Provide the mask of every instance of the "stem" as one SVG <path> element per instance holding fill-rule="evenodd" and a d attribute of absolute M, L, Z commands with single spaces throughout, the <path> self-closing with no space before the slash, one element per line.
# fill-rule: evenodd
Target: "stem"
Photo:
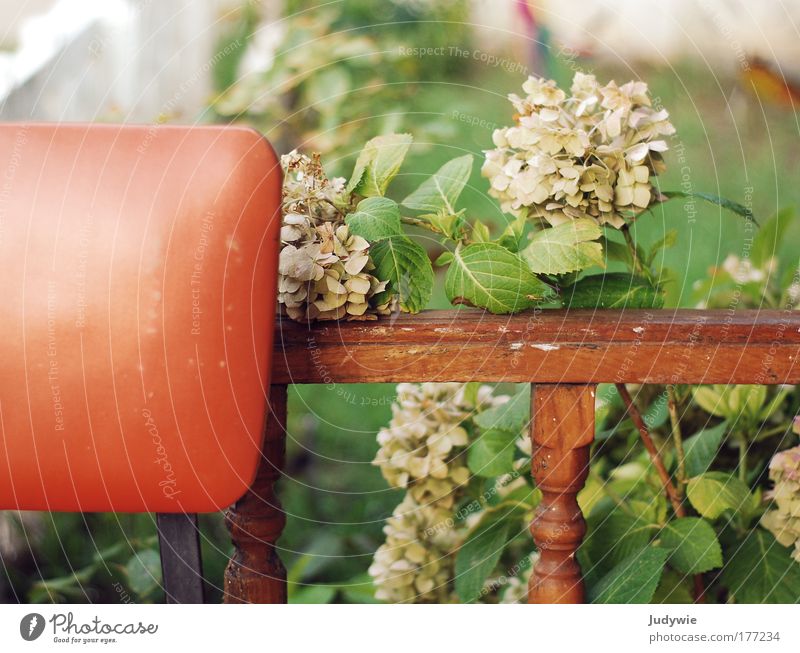
<path fill-rule="evenodd" d="M 666 495 L 673 507 L 675 514 L 678 518 L 685 517 L 686 512 L 678 493 L 664 465 L 660 455 L 653 442 L 648 429 L 641 415 L 624 383 L 617 383 L 616 387 L 626 407 L 628 414 L 637 427 L 644 445 L 661 480 Z M 705 589 L 701 573 L 693 576 L 694 590 L 694 601 L 698 603 L 703 602 Z"/>
<path fill-rule="evenodd" d="M 442 230 L 436 227 L 429 222 L 422 219 L 409 216 L 401 216 L 401 222 L 418 227 L 423 228 L 438 234 L 448 237 Z"/>
<path fill-rule="evenodd" d="M 649 270 L 644 265 L 639 256 L 637 248 L 635 244 L 628 224 L 627 223 L 620 229 L 623 234 L 625 240 L 631 255 L 633 263 L 633 272 L 640 276 L 644 276 L 649 280 L 651 280 L 651 276 Z"/>
<path fill-rule="evenodd" d="M 677 489 L 680 497 L 683 498 L 684 486 L 687 482 L 686 474 L 685 455 L 682 434 L 678 412 L 678 400 L 674 385 L 667 385 L 668 403 L 668 408 L 670 417 L 672 436 L 678 461 L 678 467 L 677 471 L 678 485 Z"/>
<path fill-rule="evenodd" d="M 743 483 L 747 484 L 748 460 L 748 442 L 746 436 L 740 434 L 737 438 L 739 442 L 738 469 L 738 477 Z"/>
<path fill-rule="evenodd" d="M 659 453 L 654 444 L 647 427 L 638 409 L 635 405 L 624 383 L 617 383 L 616 387 L 626 407 L 627 412 L 636 426 L 645 447 L 662 483 L 666 495 L 673 507 L 675 514 L 679 517 L 686 516 L 685 510 L 681 502 L 679 494 L 676 489 Z"/>

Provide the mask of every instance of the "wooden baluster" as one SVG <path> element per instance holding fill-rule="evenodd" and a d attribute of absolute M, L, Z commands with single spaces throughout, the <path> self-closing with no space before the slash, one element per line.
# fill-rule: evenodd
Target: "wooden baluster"
<path fill-rule="evenodd" d="M 263 456 L 255 479 L 250 489 L 226 514 L 226 521 L 234 546 L 234 553 L 226 569 L 224 581 L 224 602 L 229 603 L 283 603 L 287 602 L 286 571 L 276 551 L 275 544 L 285 524 L 285 517 L 275 493 L 274 486 L 280 475 L 284 460 L 287 407 L 287 385 L 272 385 L 271 390 L 262 452 Z"/>
<path fill-rule="evenodd" d="M 575 553 L 585 534 L 586 525 L 576 499 L 585 482 L 589 467 L 589 449 L 594 437 L 595 385 L 553 385 L 547 384 L 532 386 L 532 419 L 531 434 L 533 447 L 532 470 L 535 481 L 543 496 L 531 526 L 531 531 L 540 554 L 529 584 L 528 603 L 584 603 L 584 589 L 580 567 L 575 559 Z"/>

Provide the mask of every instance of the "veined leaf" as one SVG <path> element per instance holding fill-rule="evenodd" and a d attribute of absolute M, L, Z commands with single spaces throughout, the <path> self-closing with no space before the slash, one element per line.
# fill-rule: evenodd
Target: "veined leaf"
<path fill-rule="evenodd" d="M 445 290 L 450 301 L 455 304 L 460 303 L 487 309 L 493 313 L 513 313 L 532 307 L 548 293 L 549 288 L 530 271 L 519 257 L 500 246 L 492 243 L 479 243 L 456 249 L 453 260 L 448 270 L 445 281 Z"/>
<path fill-rule="evenodd" d="M 715 458 L 727 429 L 727 422 L 723 422 L 715 426 L 705 429 L 687 439 L 684 443 L 686 474 L 691 478 L 705 473 Z"/>
<path fill-rule="evenodd" d="M 602 234 L 602 230 L 594 221 L 587 219 L 578 219 L 550 228 L 544 229 L 533 234 L 529 244 L 519 253 L 532 272 L 539 274 L 561 274 L 581 270 L 594 265 L 604 267 L 605 263 L 601 243 L 595 242 Z"/>
<path fill-rule="evenodd" d="M 494 570 L 506 544 L 509 526 L 509 521 L 488 520 L 480 525 L 477 530 L 469 535 L 467 539 L 457 552 L 455 566 L 455 589 L 462 603 L 470 603 L 480 598 L 481 591 L 488 576 Z"/>
<path fill-rule="evenodd" d="M 631 555 L 621 562 L 597 583 L 589 593 L 589 598 L 592 603 L 609 603 L 613 604 L 648 603 L 654 594 L 660 580 L 668 554 L 665 550 L 653 547 L 647 547 Z"/>
<path fill-rule="evenodd" d="M 390 280 L 391 290 L 399 295 L 401 309 L 411 313 L 417 313 L 425 307 L 432 294 L 434 277 L 432 267 L 426 251 L 422 247 L 403 235 L 395 235 L 378 241 L 369 250 L 376 267 L 375 275 L 380 279 Z"/>
<path fill-rule="evenodd" d="M 376 137 L 367 142 L 357 159 L 353 173 L 346 187 L 347 193 L 354 192 L 364 197 L 383 196 L 388 185 L 397 173 L 413 140 L 411 134 L 391 134 Z"/>
<path fill-rule="evenodd" d="M 517 433 L 493 429 L 484 432 L 470 444 L 467 457 L 469 470 L 474 474 L 481 477 L 492 478 L 513 471 L 513 460 L 515 448 L 514 443 L 519 434 Z"/>
<path fill-rule="evenodd" d="M 649 521 L 638 514 L 634 516 L 619 509 L 608 511 L 598 509 L 598 512 L 589 519 L 589 527 L 587 536 L 580 548 L 587 557 L 593 570 L 598 576 L 602 576 L 631 555 L 645 548 L 657 531 Z"/>
<path fill-rule="evenodd" d="M 726 209 L 739 215 L 751 219 L 757 226 L 758 224 L 750 209 L 734 201 L 708 193 L 702 192 L 666 191 L 662 191 L 660 194 L 668 199 L 679 198 L 697 198 Z"/>
<path fill-rule="evenodd" d="M 792 558 L 789 550 L 778 543 L 771 534 L 758 528 L 749 533 L 746 539 L 726 548 L 726 564 L 722 573 L 722 580 L 737 603 L 800 603 L 800 566 Z"/>
<path fill-rule="evenodd" d="M 562 294 L 563 303 L 572 308 L 659 308 L 663 306 L 663 296 L 660 290 L 652 286 L 646 279 L 630 275 L 626 273 L 610 273 L 598 275 L 591 275 L 583 278 L 574 284 L 565 288 Z"/>
<path fill-rule="evenodd" d="M 699 476 L 689 479 L 687 487 L 687 496 L 693 507 L 703 516 L 712 520 L 716 519 L 727 510 L 738 511 L 749 506 L 751 497 L 749 489 L 741 480 L 729 474 L 721 472 L 707 472 Z"/>
<path fill-rule="evenodd" d="M 357 210 L 346 217 L 345 221 L 353 234 L 361 236 L 372 243 L 387 237 L 397 235 L 402 235 L 402 231 L 399 208 L 393 200 L 383 197 L 369 197 L 358 203 Z"/>
<path fill-rule="evenodd" d="M 669 562 L 676 569 L 686 574 L 696 574 L 705 572 L 722 566 L 722 551 L 715 532 L 709 523 L 703 519 L 695 517 L 685 517 L 668 522 L 661 531 L 661 546 L 670 552 Z"/>
<path fill-rule="evenodd" d="M 519 434 L 530 419 L 530 394 L 523 390 L 511 397 L 509 401 L 476 414 L 473 421 L 482 429 L 498 429 Z"/>
<path fill-rule="evenodd" d="M 426 180 L 412 193 L 400 203 L 404 206 L 411 209 L 433 213 L 444 211 L 451 215 L 456 213 L 455 205 L 469 178 L 472 169 L 473 161 L 472 155 L 468 154 L 445 163 L 439 170 Z"/>

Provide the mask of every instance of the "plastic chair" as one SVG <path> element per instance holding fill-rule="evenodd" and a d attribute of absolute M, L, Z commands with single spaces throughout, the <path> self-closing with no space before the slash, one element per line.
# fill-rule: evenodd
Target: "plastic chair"
<path fill-rule="evenodd" d="M 168 602 L 203 602 L 203 588 L 196 513 L 218 511 L 240 498 L 252 481 L 259 463 L 271 358 L 280 220 L 280 168 L 270 145 L 253 130 L 231 127 L 8 124 L 0 126 L 0 268 L 4 303 L 0 333 L 0 510 L 156 512 L 165 589 Z"/>

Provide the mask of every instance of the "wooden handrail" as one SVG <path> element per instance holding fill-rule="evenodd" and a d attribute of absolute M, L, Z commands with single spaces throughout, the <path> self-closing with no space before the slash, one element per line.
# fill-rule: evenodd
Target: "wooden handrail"
<path fill-rule="evenodd" d="M 426 312 L 413 316 L 404 315 L 375 322 L 337 322 L 306 325 L 280 320 L 276 328 L 272 383 L 279 384 L 352 383 L 451 381 L 566 383 L 628 382 L 633 383 L 737 383 L 772 384 L 800 382 L 800 311 L 652 310 L 552 310 L 508 316 L 494 315 L 471 309 Z"/>
<path fill-rule="evenodd" d="M 526 382 L 533 384 L 530 432 L 533 443 L 532 474 L 543 496 L 530 530 L 541 555 L 531 577 L 528 600 L 534 603 L 574 603 L 584 601 L 583 583 L 575 555 L 587 526 L 575 499 L 588 473 L 590 446 L 594 436 L 595 383 L 674 383 L 800 384 L 800 311 L 666 310 L 540 311 L 500 317 L 469 308 L 387 318 L 377 322 L 340 322 L 305 325 L 279 320 L 276 328 L 271 397 L 261 469 L 250 491 L 228 511 L 228 523 L 236 551 L 226 571 L 225 600 L 231 602 L 285 602 L 285 572 L 275 550 L 284 518 L 273 489 L 282 465 L 286 423 L 286 385 L 307 384 L 447 381 Z"/>

